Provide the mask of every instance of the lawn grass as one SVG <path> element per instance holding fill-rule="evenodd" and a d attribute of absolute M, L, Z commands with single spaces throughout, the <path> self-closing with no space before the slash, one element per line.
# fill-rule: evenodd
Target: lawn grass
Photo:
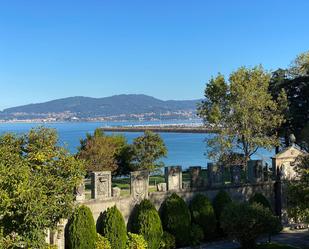
<path fill-rule="evenodd" d="M 280 244 L 274 243 L 269 243 L 267 244 L 261 244 L 257 246 L 257 249 L 299 249 L 299 248 L 287 245 Z"/>

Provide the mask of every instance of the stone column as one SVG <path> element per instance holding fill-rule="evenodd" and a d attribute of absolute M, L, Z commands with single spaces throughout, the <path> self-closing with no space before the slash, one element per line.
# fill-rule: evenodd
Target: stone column
<path fill-rule="evenodd" d="M 165 178 L 167 185 L 167 190 L 177 190 L 182 189 L 182 167 L 180 166 L 171 166 L 169 167 L 165 167 Z"/>
<path fill-rule="evenodd" d="M 111 177 L 111 172 L 109 171 L 103 171 L 99 172 L 92 172 L 91 175 L 91 187 L 92 185 L 91 192 L 91 197 L 94 199 L 102 199 L 106 198 L 111 197 L 111 190 L 112 186 Z"/>
<path fill-rule="evenodd" d="M 141 171 L 135 171 L 130 173 L 130 192 L 131 196 L 133 199 L 134 203 L 138 203 L 142 200 L 148 198 L 149 178 L 149 173 L 147 170 L 143 170 Z"/>
<path fill-rule="evenodd" d="M 202 180 L 203 180 L 201 176 L 201 166 L 191 166 L 190 168 L 189 166 L 190 178 L 190 184 L 192 188 L 197 188 L 201 187 L 203 182 Z"/>
<path fill-rule="evenodd" d="M 224 169 L 223 165 L 220 165 L 212 163 L 208 163 L 207 165 L 208 173 L 208 183 L 210 187 L 220 186 L 224 185 L 224 176 L 223 178 Z"/>
<path fill-rule="evenodd" d="M 75 188 L 75 200 L 78 201 L 84 201 L 85 199 L 85 185 L 83 181 L 79 186 Z"/>

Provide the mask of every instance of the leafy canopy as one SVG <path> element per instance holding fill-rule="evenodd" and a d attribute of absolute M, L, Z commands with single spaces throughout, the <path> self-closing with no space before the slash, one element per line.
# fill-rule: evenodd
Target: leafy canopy
<path fill-rule="evenodd" d="M 45 230 L 49 228 L 53 230 L 60 219 L 68 217 L 72 211 L 74 206 L 74 196 L 73 192 L 74 188 L 80 184 L 84 175 L 84 166 L 82 162 L 78 160 L 65 149 L 57 145 L 58 139 L 56 130 L 41 127 L 33 129 L 27 134 L 23 136 L 19 136 L 12 134 L 4 134 L 0 138 L 0 230 L 2 229 L 3 236 L 7 238 L 18 238 L 20 244 L 26 247 L 37 248 L 41 248 L 44 246 L 45 234 Z"/>
<path fill-rule="evenodd" d="M 118 173 L 119 174 L 127 174 L 130 170 L 131 153 L 131 149 L 126 140 L 124 136 L 118 135 L 107 136 L 100 129 L 96 129 L 93 135 L 89 134 L 86 135 L 86 138 L 80 141 L 80 146 L 79 150 L 77 154 L 78 158 L 83 159 L 86 161 L 87 172 L 96 171 L 102 171 L 106 170 Z"/>
<path fill-rule="evenodd" d="M 132 146 L 133 148 L 133 165 L 134 169 L 139 170 L 145 170 L 154 171 L 164 166 L 163 162 L 157 161 L 161 158 L 167 156 L 167 149 L 162 138 L 161 138 L 159 134 L 154 133 L 150 131 L 145 131 L 144 135 L 141 136 L 134 139 Z"/>
<path fill-rule="evenodd" d="M 281 125 L 284 120 L 282 112 L 286 102 L 286 96 L 283 91 L 279 94 L 278 101 L 274 101 L 271 95 L 268 91 L 270 80 L 270 75 L 260 66 L 252 68 L 241 67 L 231 74 L 228 81 L 220 74 L 216 77 L 211 79 L 206 86 L 205 93 L 205 100 L 198 106 L 198 115 L 203 118 L 205 124 L 213 126 L 219 132 L 207 140 L 208 144 L 211 149 L 207 152 L 211 158 L 218 159 L 233 152 L 242 152 L 247 161 L 256 151 L 260 147 L 271 149 L 273 146 L 278 144 L 278 138 L 275 133 L 275 129 Z"/>

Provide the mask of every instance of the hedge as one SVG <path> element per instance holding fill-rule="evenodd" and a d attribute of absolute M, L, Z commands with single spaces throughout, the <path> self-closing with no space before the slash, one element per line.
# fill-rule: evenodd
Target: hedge
<path fill-rule="evenodd" d="M 72 217 L 69 222 L 68 227 L 68 232 L 66 242 L 67 240 L 67 247 L 70 249 L 85 249 L 83 248 L 95 249 L 95 245 L 97 238 L 97 236 L 95 224 L 91 210 L 87 207 L 83 205 L 77 208 L 74 212 Z"/>
<path fill-rule="evenodd" d="M 176 248 L 176 244 L 175 237 L 171 234 L 165 231 L 164 230 L 163 234 L 160 244 L 160 249 L 174 249 Z"/>
<path fill-rule="evenodd" d="M 147 242 L 149 249 L 157 249 L 159 248 L 163 233 L 163 230 L 160 217 L 154 205 L 150 201 L 145 199 L 138 205 L 136 207 L 135 214 L 134 212 L 132 223 L 132 229 L 131 229 L 133 233 L 141 234 Z"/>
<path fill-rule="evenodd" d="M 126 249 L 147 249 L 147 243 L 144 239 L 142 235 L 140 235 L 132 233 L 128 233 L 128 239 L 126 245 Z"/>
<path fill-rule="evenodd" d="M 204 195 L 200 194 L 197 194 L 192 200 L 190 204 L 190 208 L 192 220 L 192 222 L 200 226 L 201 227 L 203 232 L 206 239 L 210 239 L 213 238 L 215 230 L 216 230 L 216 220 L 214 210 L 212 205 L 208 198 Z"/>
<path fill-rule="evenodd" d="M 104 237 L 99 234 L 98 233 L 98 237 L 96 243 L 96 249 L 112 249 L 110 244 L 107 238 Z"/>
<path fill-rule="evenodd" d="M 103 214 L 102 220 L 102 224 L 98 225 L 98 232 L 103 236 L 108 239 L 110 243 L 112 248 L 123 249 L 127 248 L 126 247 L 127 238 L 125 222 L 122 215 L 115 205 L 112 207 L 107 209 Z"/>
<path fill-rule="evenodd" d="M 161 209 L 161 219 L 164 230 L 172 234 L 175 238 L 177 246 L 185 246 L 190 244 L 191 219 L 190 211 L 183 199 L 174 193 L 166 199 L 162 204 Z"/>
<path fill-rule="evenodd" d="M 249 200 L 250 205 L 251 204 L 255 203 L 259 203 L 260 204 L 266 208 L 270 208 L 268 209 L 272 210 L 270 202 L 268 200 L 263 194 L 259 193 L 255 193 Z"/>

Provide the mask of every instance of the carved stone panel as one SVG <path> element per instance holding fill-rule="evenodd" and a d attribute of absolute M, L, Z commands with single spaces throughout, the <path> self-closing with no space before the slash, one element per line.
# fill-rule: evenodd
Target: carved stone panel
<path fill-rule="evenodd" d="M 92 189 L 91 194 L 93 199 L 102 199 L 106 198 L 111 197 L 111 189 L 112 185 L 111 180 L 111 172 L 109 171 L 104 171 L 100 172 L 92 172 L 91 177 Z"/>
<path fill-rule="evenodd" d="M 208 182 L 209 186 L 219 186 L 224 185 L 224 169 L 223 165 L 220 165 L 212 163 L 208 163 L 207 167 L 208 171 Z"/>
<path fill-rule="evenodd" d="M 241 179 L 242 165 L 232 165 L 230 166 L 231 178 L 231 183 L 235 185 L 239 185 L 241 183 Z"/>
<path fill-rule="evenodd" d="M 202 187 L 203 183 L 203 180 L 201 176 L 201 166 L 192 166 L 189 168 L 190 176 L 190 184 L 192 188 L 197 188 Z"/>
<path fill-rule="evenodd" d="M 255 183 L 255 182 L 259 182 L 263 181 L 264 177 L 263 161 L 261 160 L 251 160 L 249 161 L 248 162 L 248 177 L 249 181 Z"/>
<path fill-rule="evenodd" d="M 182 167 L 180 166 L 171 166 L 169 167 L 165 167 L 165 177 L 167 185 L 167 190 L 178 190 L 182 188 Z"/>
<path fill-rule="evenodd" d="M 131 172 L 130 176 L 131 180 L 130 188 L 130 192 L 134 202 L 137 203 L 146 198 L 148 198 L 149 177 L 149 173 L 147 170 L 143 170 L 141 171 L 137 171 Z"/>

